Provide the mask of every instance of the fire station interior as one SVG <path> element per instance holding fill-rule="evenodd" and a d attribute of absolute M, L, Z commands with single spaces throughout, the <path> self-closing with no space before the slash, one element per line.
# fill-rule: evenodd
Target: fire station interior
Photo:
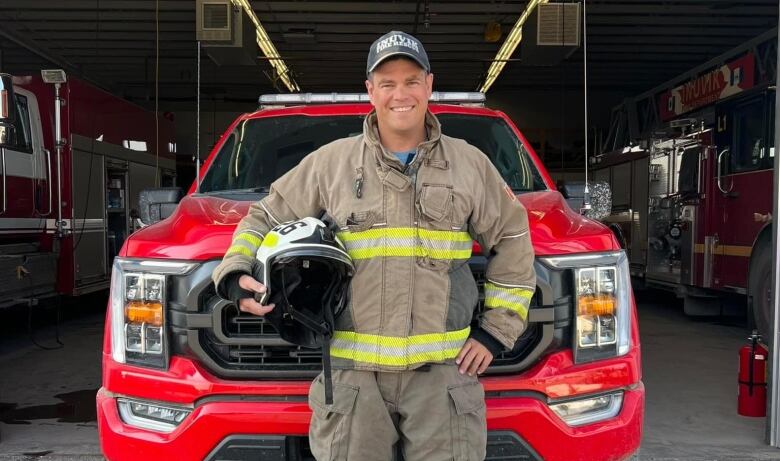
<path fill-rule="evenodd" d="M 43 69 L 62 69 L 66 78 L 79 79 L 147 110 L 175 128 L 175 164 L 152 179 L 139 179 L 128 162 L 96 161 L 92 190 L 76 186 L 77 194 L 95 194 L 89 221 L 105 231 L 95 240 L 86 232 L 83 245 L 101 249 L 105 268 L 139 224 L 131 210 L 143 188 L 175 186 L 188 190 L 201 163 L 237 114 L 257 110 L 260 94 L 364 92 L 365 62 L 370 42 L 389 30 L 402 30 L 420 38 L 430 58 L 436 91 L 484 91 L 487 106 L 506 112 L 521 130 L 556 183 L 567 192 L 586 178 L 610 185 L 612 212 L 600 218 L 628 254 L 638 313 L 646 402 L 640 459 L 780 459 L 772 422 L 780 417 L 780 405 L 758 400 L 759 416 L 744 416 L 737 397 L 741 349 L 752 351 L 750 336 L 755 328 L 767 345 L 773 336 L 772 221 L 778 7 L 777 0 L 607 0 L 563 1 L 543 16 L 541 7 L 554 2 L 517 0 L 271 1 L 226 0 L 233 31 L 224 37 L 207 34 L 221 17 L 203 17 L 201 0 L 44 0 L 28 2 L 0 0 L 0 72 L 15 76 L 40 75 Z M 0 458 L 51 459 L 68 455 L 101 460 L 94 403 L 101 378 L 101 347 L 108 291 L 103 289 L 76 296 L 24 296 L 0 308 Z M 13 220 L 0 214 L 0 259 L 14 258 Z M 22 280 L 36 274 L 23 260 L 14 263 L 1 280 Z M 772 396 L 771 367 L 756 390 Z M 52 110 L 41 110 L 41 124 L 51 123 Z M 82 251 L 85 264 L 98 254 Z M 14 201 L 14 191 L 5 190 L 6 200 Z"/>

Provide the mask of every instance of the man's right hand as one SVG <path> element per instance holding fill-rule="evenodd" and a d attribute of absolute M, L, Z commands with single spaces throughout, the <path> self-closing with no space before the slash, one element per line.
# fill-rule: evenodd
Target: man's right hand
<path fill-rule="evenodd" d="M 263 305 L 251 297 L 239 299 L 238 306 L 241 311 L 250 313 L 255 315 L 262 316 L 270 312 L 275 306 L 275 304 Z M 245 275 L 240 276 L 238 283 L 241 288 L 248 291 L 261 294 L 266 292 L 266 287 L 261 283 L 249 275 Z"/>

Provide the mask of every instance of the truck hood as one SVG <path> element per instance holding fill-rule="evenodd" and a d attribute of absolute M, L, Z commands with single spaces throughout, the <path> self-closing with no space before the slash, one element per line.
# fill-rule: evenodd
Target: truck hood
<path fill-rule="evenodd" d="M 188 195 L 181 202 L 172 216 L 165 220 L 136 232 L 127 240 L 121 254 L 126 257 L 192 260 L 204 260 L 221 258 L 229 246 L 237 223 L 248 211 L 251 201 L 238 201 L 209 196 L 194 196 Z M 527 208 L 532 240 L 537 256 L 614 250 L 620 248 L 611 231 L 602 224 L 585 218 L 571 209 L 559 193 L 554 191 L 542 191 L 519 195 L 519 200 Z"/>

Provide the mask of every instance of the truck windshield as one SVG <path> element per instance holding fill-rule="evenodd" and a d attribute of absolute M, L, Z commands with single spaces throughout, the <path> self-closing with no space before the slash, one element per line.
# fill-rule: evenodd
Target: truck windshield
<path fill-rule="evenodd" d="M 362 134 L 363 116 L 290 116 L 249 119 L 237 126 L 223 145 L 206 174 L 200 188 L 202 193 L 243 190 L 250 191 L 267 191 L 271 183 L 295 166 L 309 153 L 330 142 L 340 138 Z M 483 151 L 491 160 L 511 188 L 518 192 L 547 189 L 540 174 L 531 160 L 525 147 L 506 123 L 499 118 L 459 114 L 438 114 L 444 134 L 463 139 Z"/>

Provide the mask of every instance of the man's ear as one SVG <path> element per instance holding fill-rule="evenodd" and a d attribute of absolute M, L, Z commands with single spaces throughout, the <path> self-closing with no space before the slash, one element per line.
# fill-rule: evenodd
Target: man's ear
<path fill-rule="evenodd" d="M 374 105 L 373 94 L 374 87 L 373 83 L 370 79 L 366 79 L 365 84 L 366 88 L 369 99 L 372 105 Z"/>
<path fill-rule="evenodd" d="M 434 75 L 432 73 L 428 73 L 425 78 L 427 89 L 429 99 L 430 98 L 432 94 L 432 87 Z"/>

